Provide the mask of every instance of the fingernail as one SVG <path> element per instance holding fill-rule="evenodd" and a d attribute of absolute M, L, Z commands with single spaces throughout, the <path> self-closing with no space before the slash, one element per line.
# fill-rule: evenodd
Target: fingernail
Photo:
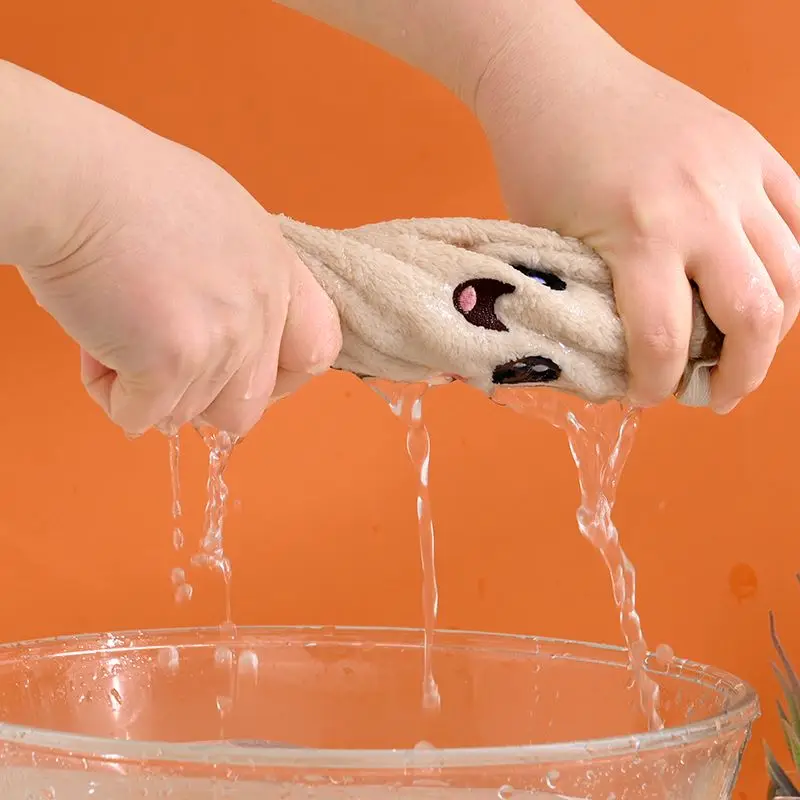
<path fill-rule="evenodd" d="M 725 404 L 720 404 L 714 407 L 715 413 L 722 415 L 726 415 L 728 414 L 739 405 L 740 401 L 739 399 L 732 401 Z"/>

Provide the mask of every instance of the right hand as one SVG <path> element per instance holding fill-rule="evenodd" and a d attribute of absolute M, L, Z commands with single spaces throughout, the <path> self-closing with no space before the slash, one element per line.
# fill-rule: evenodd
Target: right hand
<path fill-rule="evenodd" d="M 283 237 L 277 223 L 236 180 L 204 156 L 154 134 L 103 107 L 74 95 L 75 119 L 82 121 L 75 137 L 89 144 L 81 147 L 79 191 L 73 199 L 76 224 L 47 263 L 21 266 L 21 274 L 36 298 L 82 349 L 82 377 L 87 390 L 113 421 L 130 434 L 140 434 L 150 428 L 173 429 L 189 421 L 203 422 L 239 436 L 249 432 L 272 399 L 290 392 L 334 362 L 342 343 L 336 308 Z"/>
<path fill-rule="evenodd" d="M 797 318 L 800 307 L 800 180 L 792 167 L 748 123 L 624 51 L 572 1 L 552 5 L 556 16 L 544 41 L 540 25 L 517 31 L 482 78 L 480 112 L 498 166 L 502 188 L 514 219 L 584 240 L 606 261 L 612 273 L 618 310 L 627 334 L 630 400 L 644 406 L 657 404 L 674 392 L 686 365 L 693 320 L 691 282 L 695 281 L 709 316 L 725 337 L 719 363 L 711 373 L 711 407 L 725 414 L 762 383 L 779 344 Z"/>

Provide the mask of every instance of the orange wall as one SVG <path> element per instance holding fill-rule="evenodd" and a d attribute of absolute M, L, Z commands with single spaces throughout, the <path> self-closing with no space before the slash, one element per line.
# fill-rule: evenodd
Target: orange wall
<path fill-rule="evenodd" d="M 472 119 L 436 85 L 369 48 L 258 0 L 170 0 L 119 4 L 88 0 L 5 0 L 0 8 L 0 53 L 207 153 L 233 172 L 269 208 L 322 224 L 345 225 L 402 215 L 500 215 L 501 207 L 485 145 Z M 2 367 L 0 383 L 0 640 L 76 631 L 220 621 L 218 582 L 195 576 L 195 601 L 176 609 L 167 574 L 178 561 L 171 547 L 166 443 L 157 434 L 130 443 L 85 399 L 79 381 L 76 349 L 34 305 L 11 270 L 0 272 Z M 785 639 L 800 661 L 800 590 L 793 573 L 800 568 L 795 411 L 797 333 L 784 346 L 764 389 L 727 419 L 671 406 L 647 413 L 622 484 L 617 520 L 639 574 L 639 604 L 649 643 L 670 642 L 678 653 L 729 669 L 758 686 L 768 713 L 749 752 L 740 798 L 763 797 L 760 734 L 777 739 L 766 612 L 776 609 Z M 420 587 L 411 472 L 403 454 L 403 432 L 374 395 L 347 377 L 328 375 L 270 413 L 234 458 L 229 480 L 236 504 L 227 529 L 234 569 L 234 615 L 240 623 L 418 624 Z M 493 406 L 475 394 L 453 386 L 430 397 L 429 420 L 436 452 L 433 476 L 443 626 L 620 640 L 604 566 L 575 528 L 576 478 L 560 435 Z M 796 0 L 590 0 L 590 10 L 630 48 L 752 120 L 798 167 L 800 151 L 796 42 L 800 13 Z M 204 497 L 202 449 L 188 436 L 184 496 L 195 541 Z M 534 525 L 525 504 L 537 508 Z"/>

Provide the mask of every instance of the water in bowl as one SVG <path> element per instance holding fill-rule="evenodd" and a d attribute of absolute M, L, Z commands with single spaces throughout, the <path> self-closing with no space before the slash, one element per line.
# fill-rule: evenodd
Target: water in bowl
<path fill-rule="evenodd" d="M 555 797 L 628 800 L 716 800 L 729 797 L 757 708 L 754 692 L 731 675 L 675 659 L 666 664 L 654 658 L 644 662 L 649 677 L 659 684 L 664 730 L 648 731 L 630 684 L 626 649 L 525 637 L 438 631 L 432 654 L 438 685 L 447 702 L 432 716 L 419 703 L 423 636 L 422 630 L 305 628 L 240 628 L 233 644 L 217 628 L 74 637 L 0 647 L 0 739 L 0 799 L 123 800 L 142 797 L 193 800 L 307 798 L 472 798 Z M 226 721 L 224 741 L 220 741 L 218 697 L 226 688 L 231 664 L 239 677 Z M 230 661 L 218 658 L 221 646 L 231 650 Z"/>

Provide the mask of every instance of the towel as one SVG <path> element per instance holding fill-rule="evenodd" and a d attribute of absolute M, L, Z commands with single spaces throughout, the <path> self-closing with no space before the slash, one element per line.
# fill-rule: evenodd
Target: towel
<path fill-rule="evenodd" d="M 585 244 L 550 231 L 504 221 L 463 218 L 393 220 L 344 230 L 325 229 L 280 216 L 281 230 L 339 310 L 344 344 L 334 367 L 360 376 L 408 383 L 425 382 L 433 384 L 459 380 L 492 395 L 499 386 L 550 386 L 598 404 L 627 397 L 626 345 L 623 327 L 616 308 L 610 271 L 601 258 Z M 710 372 L 719 359 L 723 337 L 704 310 L 694 286 L 693 328 L 686 367 L 674 395 L 686 405 L 708 405 Z"/>

